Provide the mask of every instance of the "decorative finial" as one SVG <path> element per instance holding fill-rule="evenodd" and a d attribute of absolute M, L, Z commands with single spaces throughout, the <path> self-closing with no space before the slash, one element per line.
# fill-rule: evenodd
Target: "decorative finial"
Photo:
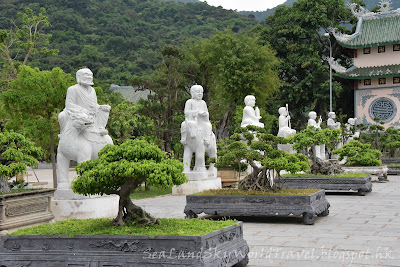
<path fill-rule="evenodd" d="M 382 0 L 378 5 L 380 9 L 379 10 L 380 13 L 387 13 L 391 11 L 391 7 L 390 5 L 392 4 L 391 0 Z"/>

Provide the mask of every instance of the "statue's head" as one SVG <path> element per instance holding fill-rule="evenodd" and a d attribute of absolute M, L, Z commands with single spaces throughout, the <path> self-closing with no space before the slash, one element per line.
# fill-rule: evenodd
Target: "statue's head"
<path fill-rule="evenodd" d="M 192 99 L 201 100 L 203 97 L 203 91 L 204 91 L 202 86 L 200 85 L 193 85 L 190 90 L 190 91 L 192 98 Z"/>
<path fill-rule="evenodd" d="M 356 125 L 355 124 L 356 119 L 354 118 L 349 118 L 348 120 L 348 124 L 352 126 Z"/>
<path fill-rule="evenodd" d="M 329 118 L 335 119 L 336 117 L 336 116 L 335 112 L 329 112 L 328 115 Z"/>
<path fill-rule="evenodd" d="M 247 95 L 244 99 L 244 102 L 246 106 L 250 106 L 253 107 L 255 106 L 255 102 L 256 100 L 255 96 L 251 95 Z"/>
<path fill-rule="evenodd" d="M 308 115 L 310 119 L 314 119 L 315 120 L 317 116 L 317 113 L 313 111 L 311 111 L 311 113 L 310 111 Z"/>
<path fill-rule="evenodd" d="M 84 85 L 93 85 L 93 74 L 90 69 L 86 68 L 85 68 L 78 70 L 76 74 L 76 78 L 78 83 Z"/>
<path fill-rule="evenodd" d="M 283 116 L 288 115 L 287 112 L 287 111 L 286 107 L 280 107 L 278 111 L 280 115 L 285 115 Z"/>

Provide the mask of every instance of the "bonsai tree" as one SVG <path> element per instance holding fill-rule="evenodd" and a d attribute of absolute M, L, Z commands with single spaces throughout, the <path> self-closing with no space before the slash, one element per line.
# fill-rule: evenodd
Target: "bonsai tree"
<path fill-rule="evenodd" d="M 333 151 L 333 154 L 339 154 L 339 160 L 346 159 L 346 165 L 353 166 L 377 166 L 381 165 L 381 160 L 378 159 L 381 155 L 381 151 L 375 149 L 371 149 L 371 144 L 363 144 L 359 141 L 352 140 L 341 148 Z"/>
<path fill-rule="evenodd" d="M 268 134 L 261 128 L 253 126 L 248 126 L 245 128 L 240 128 L 241 133 L 234 133 L 226 143 L 225 152 L 218 154 L 218 158 L 217 167 L 224 166 L 230 166 L 236 169 L 246 169 L 242 166 L 250 165 L 252 169 L 251 173 L 239 182 L 239 189 L 245 190 L 266 191 L 276 191 L 282 188 L 280 170 L 286 170 L 292 173 L 302 171 L 308 170 L 308 158 L 301 154 L 291 154 L 277 149 L 278 143 L 287 143 L 288 139 Z"/>
<path fill-rule="evenodd" d="M 159 220 L 154 218 L 141 208 L 133 204 L 129 196 L 133 190 L 145 182 L 149 185 L 158 185 L 164 187 L 171 187 L 174 185 L 179 185 L 187 181 L 186 177 L 183 173 L 183 164 L 175 159 L 168 158 L 166 153 L 153 144 L 148 143 L 147 141 L 138 139 L 134 140 L 129 139 L 120 145 L 106 145 L 99 153 L 99 158 L 95 160 L 90 160 L 77 165 L 76 170 L 79 176 L 72 182 L 72 190 L 83 195 L 104 194 L 116 194 L 120 196 L 118 214 L 114 221 L 115 225 L 122 226 L 128 223 L 135 223 L 140 225 L 155 224 L 160 224 Z"/>
<path fill-rule="evenodd" d="M 392 158 L 395 157 L 400 147 L 400 130 L 393 127 L 389 127 L 381 137 L 380 140 L 383 147 L 385 151 L 387 151 L 388 156 Z"/>
<path fill-rule="evenodd" d="M 362 143 L 367 144 L 367 143 L 372 144 L 372 149 L 377 149 L 382 151 L 383 149 L 381 141 L 382 135 L 385 130 L 385 129 L 382 125 L 385 123 L 378 118 L 376 116 L 373 120 L 377 123 L 370 125 L 360 125 L 360 128 L 362 132 L 359 139 Z"/>
<path fill-rule="evenodd" d="M 0 193 L 5 193 L 10 192 L 10 186 L 9 188 L 8 180 L 19 173 L 26 173 L 27 166 L 33 167 L 37 165 L 38 159 L 43 156 L 42 150 L 34 145 L 34 143 L 30 141 L 20 134 L 12 132 L 0 132 Z"/>
<path fill-rule="evenodd" d="M 339 166 L 332 163 L 326 160 L 324 161 L 316 157 L 316 146 L 324 144 L 332 149 L 336 141 L 339 140 L 341 133 L 341 129 L 318 129 L 312 126 L 310 126 L 300 132 L 295 134 L 290 143 L 294 143 L 293 148 L 297 151 L 303 151 L 309 157 L 311 161 L 310 172 L 314 174 L 326 174 L 328 175 L 342 172 Z"/>

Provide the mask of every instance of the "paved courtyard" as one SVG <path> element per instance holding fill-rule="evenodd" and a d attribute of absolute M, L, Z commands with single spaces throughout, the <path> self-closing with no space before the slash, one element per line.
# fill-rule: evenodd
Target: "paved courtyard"
<path fill-rule="evenodd" d="M 359 196 L 355 193 L 327 194 L 327 198 L 331 205 L 329 217 L 318 217 L 314 225 L 303 225 L 301 218 L 292 217 L 286 218 L 263 218 L 247 217 L 238 219 L 244 221 L 244 237 L 247 241 L 250 248 L 250 258 L 249 267 L 256 266 L 361 266 L 400 266 L 400 176 L 389 176 L 389 182 L 383 183 L 373 183 L 373 191 L 365 196 Z M 149 199 L 138 200 L 134 202 L 156 217 L 184 218 L 183 210 L 185 205 L 185 197 L 168 195 Z M 48 182 L 47 186 L 52 186 L 50 175 L 51 170 L 35 170 L 41 182 L 44 180 Z M 30 175 L 28 181 L 35 181 L 34 176 Z"/>

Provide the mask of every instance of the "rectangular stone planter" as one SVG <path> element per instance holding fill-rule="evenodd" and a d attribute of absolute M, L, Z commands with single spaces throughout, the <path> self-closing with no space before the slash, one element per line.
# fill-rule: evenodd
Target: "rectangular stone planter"
<path fill-rule="evenodd" d="M 388 169 L 387 174 L 390 175 L 400 175 L 400 166 L 390 166 L 396 164 L 396 165 L 400 164 L 400 158 L 383 158 L 381 159 L 383 164 L 387 165 Z"/>
<path fill-rule="evenodd" d="M 359 166 L 349 167 L 341 166 L 344 171 L 344 173 L 365 173 L 369 174 L 378 178 L 381 177 L 385 177 L 383 178 L 387 179 L 388 169 L 388 167 L 384 165 L 385 166 Z"/>
<path fill-rule="evenodd" d="M 55 218 L 50 209 L 51 196 L 53 196 L 55 189 L 39 189 L 41 190 L 36 190 L 17 193 L 0 195 L 0 231 L 33 224 L 38 223 L 47 222 Z"/>
<path fill-rule="evenodd" d="M 351 190 L 358 191 L 358 194 L 364 196 L 368 192 L 372 191 L 371 175 L 364 177 L 319 177 L 315 176 L 307 177 L 286 177 L 282 178 L 283 183 L 285 188 L 314 188 L 327 190 L 344 191 L 349 191 Z"/>
<path fill-rule="evenodd" d="M 303 223 L 311 225 L 315 220 L 314 215 L 325 216 L 329 215 L 329 209 L 330 205 L 326 199 L 324 189 L 307 196 L 293 196 L 285 195 L 281 196 L 259 195 L 191 195 L 186 196 L 186 205 L 184 211 L 188 218 L 196 218 L 198 214 L 203 212 L 210 215 L 231 216 L 287 216 L 291 215 L 298 216 L 303 216 Z"/>
<path fill-rule="evenodd" d="M 241 223 L 201 236 L 158 236 L 152 237 L 145 235 L 85 235 L 72 237 L 62 236 L 2 236 L 0 242 L 0 266 L 58 267 L 63 266 L 85 267 L 94 266 L 119 266 L 123 267 L 152 266 L 246 266 L 248 261 L 247 255 L 249 250 L 247 243 L 243 238 L 243 227 Z"/>

